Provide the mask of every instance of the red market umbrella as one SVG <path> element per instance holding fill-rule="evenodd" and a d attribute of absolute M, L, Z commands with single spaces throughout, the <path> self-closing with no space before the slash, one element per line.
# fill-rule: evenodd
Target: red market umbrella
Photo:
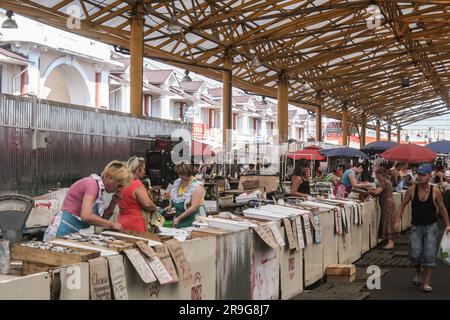
<path fill-rule="evenodd" d="M 326 159 L 324 156 L 319 153 L 318 149 L 313 148 L 315 149 L 307 149 L 299 150 L 295 152 L 288 154 L 288 157 L 294 160 L 304 159 L 312 161 L 312 160 L 317 161 L 325 161 Z"/>
<path fill-rule="evenodd" d="M 306 149 L 311 149 L 318 150 L 322 149 L 321 147 L 314 145 L 310 145 L 306 147 L 303 148 Z"/>
<path fill-rule="evenodd" d="M 387 160 L 414 163 L 427 162 L 431 162 L 435 160 L 437 156 L 437 153 L 425 147 L 414 144 L 401 144 L 389 149 L 381 154 L 381 158 L 382 157 Z"/>

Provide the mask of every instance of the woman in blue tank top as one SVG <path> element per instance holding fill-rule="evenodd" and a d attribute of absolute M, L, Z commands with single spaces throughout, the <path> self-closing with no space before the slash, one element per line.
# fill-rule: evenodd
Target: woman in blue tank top
<path fill-rule="evenodd" d="M 362 188 L 366 187 L 367 183 L 365 182 L 358 182 L 356 175 L 363 173 L 363 164 L 361 163 L 357 163 L 349 169 L 344 172 L 342 179 L 342 183 L 346 190 L 345 194 L 346 193 L 345 197 L 347 197 L 351 192 L 352 188 Z"/>

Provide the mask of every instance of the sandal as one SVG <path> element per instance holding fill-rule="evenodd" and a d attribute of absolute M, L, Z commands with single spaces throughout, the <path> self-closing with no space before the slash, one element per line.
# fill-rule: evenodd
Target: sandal
<path fill-rule="evenodd" d="M 423 279 L 421 274 L 415 274 L 415 275 L 412 280 L 412 283 L 417 287 L 418 287 L 423 283 Z M 425 289 L 425 286 L 424 287 Z"/>
<path fill-rule="evenodd" d="M 424 285 L 423 287 L 423 291 L 428 293 L 432 293 L 433 290 L 432 287 L 428 285 Z"/>

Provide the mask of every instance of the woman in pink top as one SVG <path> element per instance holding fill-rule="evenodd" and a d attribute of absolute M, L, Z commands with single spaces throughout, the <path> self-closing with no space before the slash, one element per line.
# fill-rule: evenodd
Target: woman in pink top
<path fill-rule="evenodd" d="M 130 175 L 127 167 L 123 162 L 115 161 L 111 161 L 105 168 L 100 176 L 93 174 L 74 183 L 69 189 L 63 203 L 61 212 L 55 217 L 45 233 L 44 240 L 47 241 L 55 237 L 59 237 L 69 233 L 77 232 L 81 229 L 87 228 L 91 225 L 109 228 L 117 230 L 122 230 L 121 224 L 108 221 L 118 201 L 114 196 L 108 208 L 105 209 L 105 204 L 103 198 L 103 192 L 113 193 L 120 191 L 125 186 L 129 184 Z"/>
<path fill-rule="evenodd" d="M 127 230 L 139 231 L 143 232 L 147 230 L 147 227 L 145 222 L 143 210 L 150 212 L 156 210 L 156 206 L 151 200 L 143 184 L 140 180 L 145 176 L 145 161 L 143 158 L 133 157 L 128 160 L 127 165 L 132 174 L 133 179 L 130 185 L 122 189 L 120 196 L 120 200 L 118 204 L 120 209 L 119 217 L 118 219 L 123 228 Z"/>

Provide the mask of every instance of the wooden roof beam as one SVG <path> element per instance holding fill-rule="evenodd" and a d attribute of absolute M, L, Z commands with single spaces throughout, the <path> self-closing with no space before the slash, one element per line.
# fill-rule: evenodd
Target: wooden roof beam
<path fill-rule="evenodd" d="M 389 20 L 389 23 L 399 42 L 404 46 L 411 57 L 416 63 L 417 68 L 421 71 L 435 89 L 438 90 L 439 94 L 450 109 L 450 99 L 448 93 L 440 83 L 440 79 L 435 77 L 432 79 L 428 76 L 436 76 L 437 73 L 432 64 L 425 53 L 421 52 L 415 52 L 416 48 L 421 48 L 421 44 L 415 40 L 405 39 L 402 36 L 410 34 L 409 28 L 404 28 L 404 24 L 397 19 L 403 15 L 397 4 L 386 0 L 377 0 L 376 2 L 380 4 L 381 13 Z M 403 31 L 402 35 L 399 30 Z"/>

